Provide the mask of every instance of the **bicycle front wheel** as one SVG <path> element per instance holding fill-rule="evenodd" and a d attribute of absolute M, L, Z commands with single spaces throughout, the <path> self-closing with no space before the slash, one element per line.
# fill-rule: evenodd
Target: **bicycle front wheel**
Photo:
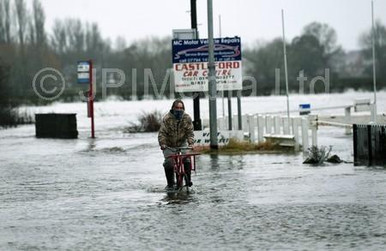
<path fill-rule="evenodd" d="M 177 178 L 176 176 L 177 184 L 177 188 L 180 189 L 183 187 L 183 184 L 184 178 L 182 178 L 186 175 L 180 174 L 176 174 Z"/>

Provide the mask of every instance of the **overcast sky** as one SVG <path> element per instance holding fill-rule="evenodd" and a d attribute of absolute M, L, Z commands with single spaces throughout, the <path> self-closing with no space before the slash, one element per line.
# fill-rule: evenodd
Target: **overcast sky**
<path fill-rule="evenodd" d="M 221 36 L 237 36 L 241 37 L 243 44 L 250 45 L 257 41 L 268 41 L 281 36 L 281 8 L 285 13 L 286 39 L 290 40 L 301 33 L 303 27 L 313 21 L 326 23 L 335 29 L 338 35 L 338 42 L 346 50 L 359 49 L 358 37 L 371 27 L 371 0 L 226 0 L 213 0 L 215 38 L 219 36 L 219 15 L 221 15 Z M 118 35 L 124 37 L 129 42 L 152 36 L 158 36 L 163 37 L 171 34 L 173 29 L 183 29 L 190 28 L 190 0 L 64 0 L 41 0 L 46 13 L 46 27 L 50 32 L 54 20 L 70 17 L 92 22 L 97 22 L 105 38 L 110 38 L 113 42 Z M 207 38 L 207 0 L 197 0 L 198 22 L 198 27 L 201 38 Z M 375 0 L 375 18 L 379 20 L 386 26 L 386 0 Z"/>

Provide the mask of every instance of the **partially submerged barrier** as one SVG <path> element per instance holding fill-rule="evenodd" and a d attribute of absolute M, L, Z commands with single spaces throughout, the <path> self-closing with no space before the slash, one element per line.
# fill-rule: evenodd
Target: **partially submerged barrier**
<path fill-rule="evenodd" d="M 49 114 L 35 114 L 35 122 L 36 138 L 55 138 L 72 139 L 78 137 L 77 125 L 76 120 L 76 114 L 69 113 L 65 114 L 47 113 Z"/>
<path fill-rule="evenodd" d="M 353 129 L 354 165 L 359 165 L 374 166 L 372 165 L 386 166 L 386 125 L 370 125 L 354 124 Z"/>

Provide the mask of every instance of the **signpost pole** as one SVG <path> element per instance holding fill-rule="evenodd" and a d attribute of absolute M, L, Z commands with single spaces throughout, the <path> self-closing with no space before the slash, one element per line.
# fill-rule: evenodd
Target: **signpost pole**
<path fill-rule="evenodd" d="M 88 102 L 90 102 L 90 107 L 91 125 L 91 138 L 95 138 L 94 121 L 94 101 L 93 84 L 93 65 L 92 60 L 89 60 L 90 69 L 89 70 L 89 77 L 90 81 L 89 90 L 89 97 Z"/>
<path fill-rule="evenodd" d="M 193 96 L 193 101 L 194 119 L 193 123 L 194 129 L 195 131 L 199 131 L 202 130 L 202 125 L 200 117 L 200 94 L 199 92 L 195 92 Z M 195 35 L 194 39 L 198 39 L 197 24 L 197 17 L 196 4 L 196 0 L 190 0 L 191 8 L 191 28 L 195 31 Z"/>
<path fill-rule="evenodd" d="M 230 131 L 234 130 L 232 128 L 232 103 L 231 101 L 232 91 L 227 91 L 228 107 L 228 130 Z"/>
<path fill-rule="evenodd" d="M 216 84 L 215 66 L 214 55 L 214 49 L 213 26 L 213 9 L 212 0 L 208 0 L 207 5 L 208 3 L 208 38 L 209 50 L 208 67 L 209 73 L 208 78 L 209 100 L 209 105 L 210 127 L 210 149 L 218 149 L 217 128 L 217 114 L 216 101 L 217 103 L 216 92 L 217 91 Z"/>
<path fill-rule="evenodd" d="M 78 75 L 78 83 L 81 84 L 89 84 L 89 90 L 87 94 L 87 116 L 91 118 L 91 138 L 95 138 L 94 121 L 94 98 L 95 94 L 93 92 L 93 85 L 94 85 L 93 81 L 94 76 L 93 65 L 92 59 L 85 61 L 78 61 L 77 71 Z"/>
<path fill-rule="evenodd" d="M 283 48 L 284 60 L 285 74 L 286 92 L 287 110 L 287 121 L 288 119 L 287 127 L 287 131 L 290 132 L 290 120 L 289 101 L 289 94 L 288 77 L 287 58 L 286 47 L 285 32 L 284 15 L 284 11 L 282 8 L 282 24 L 283 42 Z"/>
<path fill-rule="evenodd" d="M 376 63 L 375 44 L 375 36 L 374 17 L 374 3 L 372 0 L 371 4 L 372 20 L 372 33 L 371 31 L 372 37 L 372 49 L 373 77 L 373 90 L 374 98 L 372 116 L 372 121 L 375 123 L 377 123 L 377 104 L 376 89 L 377 91 L 376 84 Z"/>

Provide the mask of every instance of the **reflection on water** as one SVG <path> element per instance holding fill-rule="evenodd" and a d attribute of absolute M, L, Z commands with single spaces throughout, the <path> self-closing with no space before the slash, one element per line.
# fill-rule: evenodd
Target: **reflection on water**
<path fill-rule="evenodd" d="M 184 204 L 196 202 L 196 200 L 194 196 L 195 191 L 192 191 L 188 192 L 168 193 L 166 195 L 161 201 L 165 202 L 168 204 Z"/>
<path fill-rule="evenodd" d="M 88 140 L 88 144 L 87 151 L 93 151 L 95 149 L 96 145 L 96 139 L 94 138 L 89 138 Z"/>

